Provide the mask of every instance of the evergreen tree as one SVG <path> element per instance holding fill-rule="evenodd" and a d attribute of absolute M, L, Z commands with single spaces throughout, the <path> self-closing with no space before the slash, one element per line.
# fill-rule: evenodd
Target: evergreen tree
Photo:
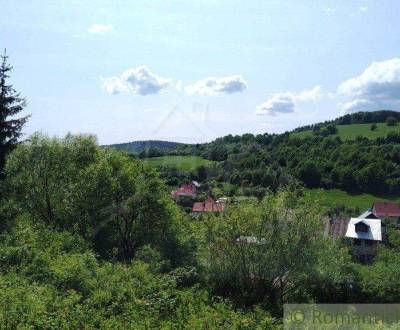
<path fill-rule="evenodd" d="M 7 80 L 10 76 L 9 74 L 13 67 L 7 63 L 8 55 L 7 57 L 6 52 L 4 49 L 4 54 L 0 56 L 1 63 L 0 72 L 0 177 L 4 167 L 6 154 L 10 152 L 17 143 L 20 136 L 23 125 L 27 122 L 28 116 L 18 118 L 14 117 L 25 108 L 26 103 L 24 98 L 20 97 L 20 94 L 15 90 L 11 84 L 7 84 Z"/>

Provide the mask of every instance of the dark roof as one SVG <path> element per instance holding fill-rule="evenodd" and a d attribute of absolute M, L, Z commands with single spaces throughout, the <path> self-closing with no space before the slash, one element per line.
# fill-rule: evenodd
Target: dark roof
<path fill-rule="evenodd" d="M 335 238 L 345 236 L 349 222 L 349 219 L 346 219 L 340 218 L 338 219 L 330 219 L 327 224 L 327 233 Z"/>
<path fill-rule="evenodd" d="M 377 202 L 373 204 L 372 210 L 373 214 L 379 218 L 382 217 L 400 217 L 400 208 L 398 204 L 397 203 L 389 202 Z"/>

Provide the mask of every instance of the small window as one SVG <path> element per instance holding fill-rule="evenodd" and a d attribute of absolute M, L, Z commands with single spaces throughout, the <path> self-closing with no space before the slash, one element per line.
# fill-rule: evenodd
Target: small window
<path fill-rule="evenodd" d="M 357 223 L 355 226 L 355 230 L 358 234 L 360 232 L 364 233 L 367 233 L 369 230 L 369 226 L 367 224 L 360 222 L 362 223 Z"/>

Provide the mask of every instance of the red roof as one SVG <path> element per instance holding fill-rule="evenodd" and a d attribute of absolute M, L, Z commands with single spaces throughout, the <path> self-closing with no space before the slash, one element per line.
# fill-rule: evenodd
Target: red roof
<path fill-rule="evenodd" d="M 221 202 L 217 202 L 215 201 L 210 197 L 208 197 L 206 201 L 202 202 L 198 202 L 194 203 L 192 210 L 194 212 L 220 212 L 224 210 L 225 208 L 225 203 Z"/>
<path fill-rule="evenodd" d="M 196 194 L 197 188 L 194 184 L 190 183 L 191 184 L 182 184 L 177 190 L 172 192 L 171 194 L 173 198 L 176 198 L 180 196 L 195 196 Z"/>
<path fill-rule="evenodd" d="M 400 217 L 400 208 L 398 204 L 391 202 L 377 202 L 373 204 L 372 210 L 373 214 L 379 218 L 380 217 Z"/>

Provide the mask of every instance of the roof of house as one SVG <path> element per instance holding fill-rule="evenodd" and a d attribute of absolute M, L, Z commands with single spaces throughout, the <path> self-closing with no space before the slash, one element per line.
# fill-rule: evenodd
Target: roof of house
<path fill-rule="evenodd" d="M 382 241 L 381 224 L 381 219 L 369 219 L 351 218 L 348 224 L 347 229 L 345 236 L 351 238 L 364 239 L 369 240 Z M 356 225 L 362 223 L 369 227 L 369 230 L 366 232 L 356 232 Z"/>
<path fill-rule="evenodd" d="M 373 212 L 375 216 L 380 217 L 400 217 L 400 208 L 398 204 L 393 202 L 377 202 L 373 204 L 372 211 Z"/>
<path fill-rule="evenodd" d="M 226 204 L 221 202 L 215 201 L 210 197 L 208 197 L 205 201 L 201 202 L 198 202 L 194 203 L 192 210 L 194 212 L 220 212 L 224 210 Z"/>
<path fill-rule="evenodd" d="M 350 219 L 346 218 L 341 218 L 337 219 L 330 219 L 328 222 L 326 233 L 334 237 L 334 238 L 341 237 L 345 236 Z"/>
<path fill-rule="evenodd" d="M 377 218 L 372 211 L 373 210 L 368 210 L 366 211 L 359 216 L 358 217 L 358 218 L 363 219 L 369 219 L 367 218 L 377 219 Z"/>
<path fill-rule="evenodd" d="M 189 183 L 191 184 L 183 184 L 176 190 L 171 193 L 171 194 L 174 198 L 180 196 L 193 196 L 196 194 L 197 188 L 195 184 Z"/>

